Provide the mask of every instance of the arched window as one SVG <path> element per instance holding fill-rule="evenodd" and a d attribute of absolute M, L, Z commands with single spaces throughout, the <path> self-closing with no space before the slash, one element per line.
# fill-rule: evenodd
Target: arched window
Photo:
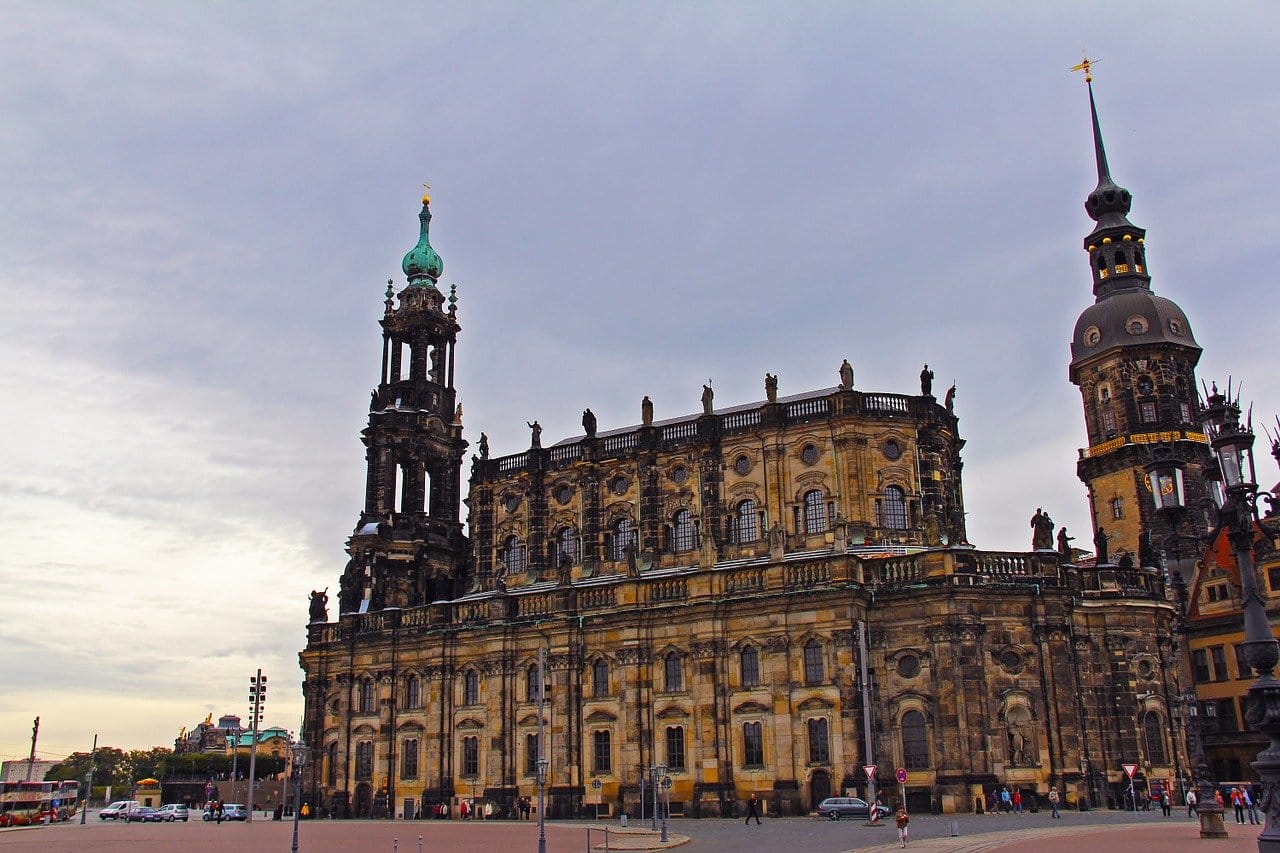
<path fill-rule="evenodd" d="M 820 490 L 812 490 L 803 495 L 805 532 L 811 534 L 825 532 L 828 525 L 827 510 L 823 494 Z"/>
<path fill-rule="evenodd" d="M 475 705 L 479 704 L 479 677 L 476 670 L 468 669 L 464 676 L 464 686 L 463 705 Z"/>
<path fill-rule="evenodd" d="M 828 764 L 830 759 L 828 722 L 824 717 L 807 720 L 807 729 L 809 744 L 809 764 Z"/>
<path fill-rule="evenodd" d="M 417 738 L 409 738 L 402 741 L 401 754 L 401 778 L 407 780 L 416 779 L 418 775 L 418 759 L 419 755 L 418 742 Z"/>
<path fill-rule="evenodd" d="M 824 679 L 823 646 L 815 639 L 811 639 L 805 644 L 803 654 L 805 682 L 810 685 L 821 683 Z"/>
<path fill-rule="evenodd" d="M 677 552 L 692 550 L 695 546 L 696 542 L 695 527 L 692 516 L 688 509 L 679 509 L 672 518 L 672 549 Z"/>
<path fill-rule="evenodd" d="M 462 776 L 473 778 L 479 776 L 479 750 L 477 737 L 464 737 L 462 745 Z"/>
<path fill-rule="evenodd" d="M 527 697 L 527 701 L 532 702 L 537 702 L 539 698 L 539 690 L 540 684 L 538 676 L 538 667 L 532 664 L 527 671 L 527 682 L 526 686 Z"/>
<path fill-rule="evenodd" d="M 759 662 L 759 652 L 752 646 L 748 645 L 741 651 L 740 664 L 741 683 L 743 687 L 754 687 L 760 683 Z"/>
<path fill-rule="evenodd" d="M 748 499 L 742 501 L 737 505 L 733 531 L 733 541 L 739 545 L 756 541 L 758 534 L 758 520 L 755 500 Z"/>
<path fill-rule="evenodd" d="M 669 652 L 664 659 L 665 691 L 670 692 L 679 692 L 683 690 L 682 663 L 680 656 L 675 652 Z"/>
<path fill-rule="evenodd" d="M 930 762 L 925 719 L 923 714 L 915 710 L 910 710 L 903 714 L 900 724 L 902 750 L 904 766 L 909 770 L 928 769 Z"/>
<path fill-rule="evenodd" d="M 603 729 L 593 731 L 593 772 L 597 774 L 606 774 L 611 772 L 611 744 L 610 731 Z"/>
<path fill-rule="evenodd" d="M 1105 258 L 1100 254 L 1097 257 L 1097 268 L 1100 273 L 1104 273 L 1107 271 L 1107 267 Z"/>
<path fill-rule="evenodd" d="M 634 543 L 634 531 L 630 518 L 624 517 L 615 521 L 608 537 L 607 545 L 608 559 L 612 561 L 620 561 L 626 559 L 626 549 Z"/>
<path fill-rule="evenodd" d="M 562 558 L 567 558 L 570 563 L 577 563 L 579 559 L 579 552 L 578 537 L 576 529 L 572 527 L 564 527 L 557 534 L 557 553 L 555 563 L 558 565 Z"/>
<path fill-rule="evenodd" d="M 421 706 L 421 691 L 420 680 L 416 674 L 411 674 L 406 678 L 405 685 L 405 707 L 412 709 L 417 708 Z"/>
<path fill-rule="evenodd" d="M 597 660 L 593 665 L 593 696 L 598 698 L 607 696 L 609 691 L 609 676 L 607 663 L 603 660 Z"/>
<path fill-rule="evenodd" d="M 524 547 L 519 538 L 513 535 L 506 538 L 503 543 L 500 559 L 505 566 L 508 573 L 513 574 L 525 571 L 525 552 Z"/>
<path fill-rule="evenodd" d="M 373 759 L 373 743 L 369 741 L 361 741 L 356 744 L 355 776 L 357 781 L 370 781 L 372 777 Z"/>
<path fill-rule="evenodd" d="M 1142 715 L 1142 723 L 1145 753 L 1148 764 L 1158 766 L 1167 764 L 1162 718 L 1156 711 L 1148 711 Z"/>
<path fill-rule="evenodd" d="M 535 775 L 537 771 L 538 745 L 538 739 L 535 733 L 526 733 L 525 752 L 525 771 L 526 775 Z"/>
<path fill-rule="evenodd" d="M 371 713 L 375 711 L 375 696 L 374 683 L 371 678 L 365 678 L 360 681 L 358 708 L 361 713 Z"/>
<path fill-rule="evenodd" d="M 907 505 L 905 499 L 903 490 L 896 486 L 888 486 L 885 491 L 882 507 L 881 526 L 890 529 L 906 529 L 908 525 Z"/>

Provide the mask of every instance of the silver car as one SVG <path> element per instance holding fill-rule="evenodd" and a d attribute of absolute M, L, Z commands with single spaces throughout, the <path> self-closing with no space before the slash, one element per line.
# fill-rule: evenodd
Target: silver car
<path fill-rule="evenodd" d="M 865 800 L 855 797 L 831 797 L 822 801 L 816 810 L 819 816 L 827 817 L 832 820 L 838 820 L 842 818 L 855 818 L 870 819 L 871 813 L 871 808 Z M 876 807 L 877 817 L 882 817 L 889 814 L 889 809 L 882 805 Z"/>
<path fill-rule="evenodd" d="M 164 804 L 156 811 L 162 821 L 171 822 L 178 820 L 185 822 L 189 821 L 189 810 L 187 806 L 183 804 Z"/>

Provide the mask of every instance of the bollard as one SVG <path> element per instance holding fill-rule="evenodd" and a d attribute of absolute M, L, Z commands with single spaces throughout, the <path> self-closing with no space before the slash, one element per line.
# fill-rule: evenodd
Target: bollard
<path fill-rule="evenodd" d="M 958 821 L 952 820 L 950 823 L 950 837 L 958 837 L 959 833 L 958 828 Z"/>
<path fill-rule="evenodd" d="M 398 849 L 398 838 L 393 838 L 393 853 L 397 853 Z"/>
<path fill-rule="evenodd" d="M 423 836 L 418 836 L 418 853 L 423 853 Z"/>
<path fill-rule="evenodd" d="M 620 818 L 621 826 L 624 828 L 628 827 L 628 815 L 625 813 L 621 813 Z"/>

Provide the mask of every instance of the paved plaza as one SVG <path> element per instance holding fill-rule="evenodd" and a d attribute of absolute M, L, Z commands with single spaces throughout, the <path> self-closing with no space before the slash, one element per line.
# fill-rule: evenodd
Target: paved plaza
<path fill-rule="evenodd" d="M 1165 819 L 1158 815 L 1100 811 L 1084 814 L 1064 812 L 1063 820 L 1051 820 L 1047 813 L 997 816 L 913 817 L 909 849 L 931 853 L 1034 850 L 1038 853 L 1078 853 L 1083 845 L 1113 853 L 1156 850 L 1161 853 L 1253 851 L 1261 827 L 1228 823 L 1229 840 L 1208 842 L 1198 837 L 1197 822 L 1180 815 Z M 89 823 L 0 831 L 1 853 L 148 853 L 153 850 L 198 853 L 289 851 L 293 824 L 260 820 L 250 825 L 226 823 L 122 824 L 101 822 L 91 815 Z M 446 822 L 306 821 L 300 827 L 300 851 L 356 851 L 374 853 L 490 853 L 536 853 L 538 832 L 536 822 Z M 805 851 L 811 853 L 899 849 L 893 826 L 868 827 L 859 822 L 796 818 L 764 820 L 762 826 L 746 826 L 739 820 L 672 820 L 669 835 L 682 853 Z M 587 850 L 587 828 L 596 824 L 557 821 L 547 824 L 548 853 L 575 853 Z M 643 839 L 629 834 L 622 849 L 662 849 L 654 835 Z M 603 850 L 603 832 L 592 832 L 592 850 Z"/>

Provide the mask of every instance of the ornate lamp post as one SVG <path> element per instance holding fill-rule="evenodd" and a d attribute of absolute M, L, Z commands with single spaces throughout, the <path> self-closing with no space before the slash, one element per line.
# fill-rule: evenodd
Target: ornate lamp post
<path fill-rule="evenodd" d="M 660 839 L 662 843 L 667 843 L 668 839 L 668 818 L 666 806 L 666 800 L 669 795 L 669 789 L 671 785 L 671 781 L 668 775 L 668 768 L 665 764 L 661 764 L 656 767 L 656 777 L 657 783 L 661 788 L 663 796 L 662 805 L 661 835 Z M 655 800 L 655 812 L 657 804 L 658 800 Z"/>
<path fill-rule="evenodd" d="M 299 846 L 298 841 L 298 831 L 301 808 L 301 793 L 303 770 L 309 756 L 309 747 L 300 739 L 290 745 L 293 764 L 294 787 L 293 829 L 291 853 L 298 853 Z"/>
<path fill-rule="evenodd" d="M 538 815 L 539 827 L 538 853 L 546 853 L 545 818 L 544 790 L 548 763 L 548 759 L 544 756 L 539 756 L 537 760 Z"/>

